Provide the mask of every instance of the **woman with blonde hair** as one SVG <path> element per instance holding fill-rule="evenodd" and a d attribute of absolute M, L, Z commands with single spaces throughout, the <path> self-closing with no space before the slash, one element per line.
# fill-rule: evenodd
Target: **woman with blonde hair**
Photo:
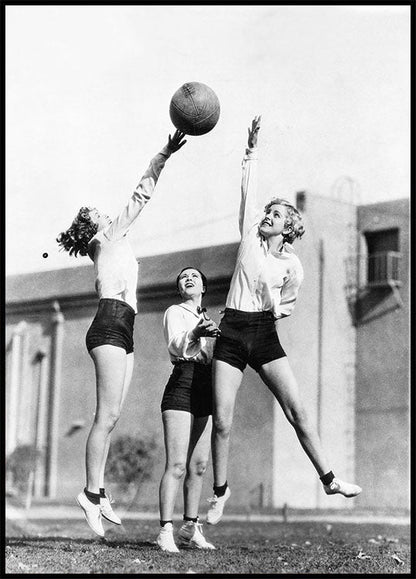
<path fill-rule="evenodd" d="M 293 248 L 293 242 L 305 233 L 301 215 L 291 203 L 281 198 L 273 198 L 266 206 L 263 213 L 256 204 L 257 174 L 257 141 L 261 117 L 255 117 L 248 131 L 248 145 L 243 162 L 239 223 L 241 238 L 235 268 L 227 297 L 225 312 L 219 326 L 221 333 L 216 343 L 213 358 L 213 388 L 214 404 L 213 419 L 214 425 L 213 448 L 214 492 L 207 515 L 207 523 L 216 524 L 221 519 L 225 503 L 231 495 L 227 480 L 227 467 L 230 437 L 236 397 L 247 363 L 256 371 L 279 403 L 286 417 L 295 430 L 299 441 L 318 474 L 326 494 L 330 495 L 339 493 L 347 497 L 357 496 L 361 491 L 360 486 L 337 479 L 330 469 L 324 454 L 318 434 L 304 406 L 299 388 L 279 339 L 275 322 L 292 314 L 303 278 L 303 267 Z"/>

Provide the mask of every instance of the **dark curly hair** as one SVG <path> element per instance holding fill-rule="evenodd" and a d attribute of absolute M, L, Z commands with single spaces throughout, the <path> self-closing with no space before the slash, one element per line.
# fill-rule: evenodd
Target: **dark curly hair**
<path fill-rule="evenodd" d="M 298 210 L 289 202 L 287 200 L 280 198 L 274 198 L 265 206 L 264 210 L 265 212 L 270 209 L 272 205 L 277 204 L 285 206 L 287 209 L 287 216 L 285 222 L 285 226 L 291 226 L 291 231 L 283 236 L 283 241 L 292 244 L 296 238 L 301 238 L 305 232 L 304 226 L 302 221 L 302 217 Z"/>
<path fill-rule="evenodd" d="M 74 255 L 76 258 L 78 253 L 83 256 L 88 255 L 88 245 L 93 236 L 97 233 L 98 225 L 92 222 L 90 215 L 91 207 L 81 207 L 77 215 L 73 221 L 69 229 L 59 234 L 56 240 L 61 247 L 61 250 L 68 251 L 70 255 Z"/>

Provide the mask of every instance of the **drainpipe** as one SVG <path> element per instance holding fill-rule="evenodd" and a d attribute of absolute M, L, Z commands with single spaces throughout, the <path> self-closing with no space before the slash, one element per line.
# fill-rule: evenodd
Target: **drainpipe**
<path fill-rule="evenodd" d="M 52 318 L 53 328 L 51 346 L 50 397 L 48 439 L 47 443 L 48 453 L 46 482 L 47 488 L 47 496 L 55 499 L 57 486 L 58 464 L 59 432 L 59 411 L 61 383 L 62 350 L 63 338 L 63 326 L 65 319 L 60 309 L 58 301 L 54 301 L 53 306 L 54 312 Z"/>
<path fill-rule="evenodd" d="M 322 377 L 323 355 L 323 327 L 324 305 L 324 267 L 325 263 L 323 239 L 319 239 L 319 285 L 318 308 L 318 353 L 317 376 L 317 429 L 318 435 L 322 443 L 322 398 L 323 392 Z M 318 480 L 317 495 L 317 507 L 320 507 L 322 493 L 321 484 Z"/>

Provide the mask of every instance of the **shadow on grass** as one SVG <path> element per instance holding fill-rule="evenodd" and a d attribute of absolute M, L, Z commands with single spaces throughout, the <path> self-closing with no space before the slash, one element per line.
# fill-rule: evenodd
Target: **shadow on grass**
<path fill-rule="evenodd" d="M 6 544 L 10 547 L 23 547 L 27 546 L 43 548 L 50 548 L 50 544 L 57 543 L 62 544 L 62 549 L 68 548 L 68 544 L 91 546 L 103 546 L 111 548 L 131 548 L 156 547 L 155 542 L 149 541 L 130 541 L 121 539 L 117 541 L 113 539 L 109 540 L 105 538 L 101 539 L 94 539 L 73 538 L 66 536 L 59 537 L 10 537 L 6 540 Z"/>

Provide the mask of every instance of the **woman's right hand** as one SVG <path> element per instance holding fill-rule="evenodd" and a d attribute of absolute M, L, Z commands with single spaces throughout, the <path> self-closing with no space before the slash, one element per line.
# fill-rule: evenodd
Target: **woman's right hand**
<path fill-rule="evenodd" d="M 177 129 L 172 137 L 169 133 L 168 139 L 168 143 L 167 145 L 170 152 L 173 153 L 177 152 L 183 145 L 187 142 L 185 138 L 185 133 L 182 132 L 178 130 Z"/>
<path fill-rule="evenodd" d="M 192 332 L 195 339 L 199 339 L 201 337 L 216 337 L 221 333 L 217 325 L 213 320 L 202 317 L 199 321 L 197 325 L 193 328 Z"/>
<path fill-rule="evenodd" d="M 260 129 L 261 115 L 255 117 L 252 122 L 251 128 L 248 128 L 248 147 L 251 148 L 255 148 L 257 145 L 258 132 Z"/>

